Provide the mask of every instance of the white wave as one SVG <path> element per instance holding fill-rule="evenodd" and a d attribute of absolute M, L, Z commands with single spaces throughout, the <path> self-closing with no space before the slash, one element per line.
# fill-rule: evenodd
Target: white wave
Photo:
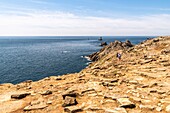
<path fill-rule="evenodd" d="M 71 51 L 62 51 L 62 53 L 69 53 Z"/>

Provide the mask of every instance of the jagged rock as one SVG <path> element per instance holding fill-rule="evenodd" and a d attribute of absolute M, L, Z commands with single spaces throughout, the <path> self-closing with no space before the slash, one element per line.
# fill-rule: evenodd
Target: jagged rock
<path fill-rule="evenodd" d="M 106 46 L 107 44 L 107 42 L 103 42 L 99 45 L 102 46 Z"/>
<path fill-rule="evenodd" d="M 11 95 L 11 98 L 16 99 L 20 99 L 24 98 L 29 95 L 32 94 L 27 92 L 25 93 L 15 94 Z"/>
<path fill-rule="evenodd" d="M 31 111 L 31 110 L 43 109 L 47 107 L 46 103 L 43 102 L 37 102 L 37 103 L 35 103 L 33 102 L 31 105 L 27 106 L 24 108 L 24 111 Z M 33 103 L 34 103 L 34 104 Z"/>
<path fill-rule="evenodd" d="M 159 39 L 154 39 L 153 42 L 159 42 Z"/>
<path fill-rule="evenodd" d="M 79 104 L 78 103 L 74 97 L 72 97 L 66 96 L 64 102 L 65 103 L 61 106 L 65 107 L 75 105 Z"/>
<path fill-rule="evenodd" d="M 97 61 L 99 58 L 98 54 L 99 56 L 99 52 L 95 52 L 97 53 L 94 53 L 88 56 L 89 57 L 91 61 Z"/>
<path fill-rule="evenodd" d="M 62 95 L 62 96 L 64 100 L 66 96 L 73 97 L 77 97 L 79 94 L 75 92 L 71 92 L 73 91 L 69 92 L 68 92 Z"/>
<path fill-rule="evenodd" d="M 126 40 L 122 45 L 125 47 L 133 47 L 132 43 L 128 40 Z"/>
<path fill-rule="evenodd" d="M 127 48 L 133 47 L 133 46 L 130 41 L 123 42 L 119 41 L 115 40 L 117 41 L 112 42 L 108 45 L 103 47 L 100 51 L 92 54 L 88 56 L 90 59 L 90 60 L 95 61 L 99 60 L 101 58 L 109 53 L 110 51 L 115 50 L 115 51 L 118 50 L 129 49 Z"/>
<path fill-rule="evenodd" d="M 57 77 L 56 80 L 62 80 L 62 78 L 61 77 Z"/>
<path fill-rule="evenodd" d="M 101 41 L 103 40 L 101 36 L 98 40 Z"/>
<path fill-rule="evenodd" d="M 120 105 L 120 107 L 127 108 L 135 108 L 137 106 L 128 99 L 130 98 L 120 98 L 118 99 L 117 100 Z"/>
<path fill-rule="evenodd" d="M 169 112 L 170 112 L 170 106 L 169 104 L 166 108 L 166 111 Z"/>
<path fill-rule="evenodd" d="M 41 95 L 47 95 L 52 94 L 52 91 L 48 90 L 43 92 L 42 91 Z"/>
<path fill-rule="evenodd" d="M 105 110 L 105 113 L 127 113 L 127 111 L 123 108 L 115 108 L 114 110 L 108 109 Z"/>
<path fill-rule="evenodd" d="M 71 107 L 66 107 L 65 106 L 64 111 L 70 113 L 75 113 L 83 111 L 81 107 L 73 106 L 69 106 Z"/>

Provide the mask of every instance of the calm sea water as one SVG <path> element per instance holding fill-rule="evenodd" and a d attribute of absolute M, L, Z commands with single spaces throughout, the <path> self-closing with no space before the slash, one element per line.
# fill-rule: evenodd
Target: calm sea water
<path fill-rule="evenodd" d="M 102 47 L 99 47 L 100 41 L 98 41 L 98 37 L 93 37 L 87 36 L 89 37 L 0 37 L 0 84 L 3 83 L 14 83 L 14 84 L 27 80 L 32 80 L 34 81 L 39 80 L 45 77 L 56 75 L 61 75 L 69 73 L 79 72 L 80 71 L 87 66 L 88 61 L 84 58 L 80 56 L 83 56 L 88 55 L 99 50 Z M 108 43 L 113 41 L 116 40 L 125 41 L 126 39 L 130 40 L 133 44 L 135 44 L 139 43 L 147 38 L 147 37 L 140 36 L 142 37 L 136 36 L 138 37 L 103 37 L 104 41 L 108 42 Z"/>

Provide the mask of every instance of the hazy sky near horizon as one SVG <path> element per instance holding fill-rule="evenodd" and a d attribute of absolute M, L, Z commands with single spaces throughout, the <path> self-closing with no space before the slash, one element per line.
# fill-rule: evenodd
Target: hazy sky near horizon
<path fill-rule="evenodd" d="M 120 36 L 131 35 L 145 35 L 149 36 L 164 35 L 170 35 L 170 0 L 0 0 L 0 36 L 78 36 L 115 36 L 122 35 Z"/>

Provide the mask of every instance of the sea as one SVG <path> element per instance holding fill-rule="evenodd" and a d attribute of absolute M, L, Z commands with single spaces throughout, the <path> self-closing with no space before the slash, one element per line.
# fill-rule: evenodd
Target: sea
<path fill-rule="evenodd" d="M 60 76 L 64 74 L 80 72 L 82 69 L 86 68 L 91 61 L 87 60 L 84 56 L 86 56 L 98 51 L 102 48 L 98 45 L 100 45 L 102 41 L 108 43 L 112 42 L 116 40 L 123 41 L 130 40 L 133 44 L 137 44 L 149 38 L 147 37 L 152 38 L 156 36 L 102 36 L 103 40 L 101 41 L 97 40 L 100 38 L 97 36 L 17 36 L 7 36 L 5 37 L 1 36 L 0 39 L 0 84 L 7 83 L 11 83 L 16 84 L 27 80 L 31 80 L 35 81 L 51 76 Z"/>

